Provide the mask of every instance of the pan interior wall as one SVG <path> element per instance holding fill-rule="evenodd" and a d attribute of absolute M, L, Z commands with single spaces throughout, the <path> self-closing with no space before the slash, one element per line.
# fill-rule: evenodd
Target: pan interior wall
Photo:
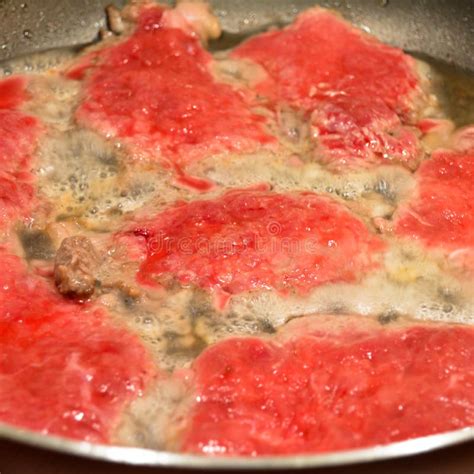
<path fill-rule="evenodd" d="M 231 34 L 249 34 L 269 26 L 285 24 L 291 21 L 297 13 L 311 6 L 318 5 L 336 10 L 349 20 L 382 40 L 411 52 L 422 52 L 433 58 L 456 64 L 462 68 L 474 70 L 474 57 L 471 50 L 474 39 L 474 3 L 470 0 L 440 0 L 433 2 L 426 0 L 407 1 L 403 0 L 274 0 L 270 1 L 238 0 L 210 0 L 223 25 L 224 30 Z M 96 40 L 98 30 L 105 25 L 104 9 L 111 0 L 36 0 L 32 1 L 4 0 L 0 2 L 0 60 L 39 51 L 87 44 Z M 123 6 L 125 0 L 113 0 L 117 6 Z"/>

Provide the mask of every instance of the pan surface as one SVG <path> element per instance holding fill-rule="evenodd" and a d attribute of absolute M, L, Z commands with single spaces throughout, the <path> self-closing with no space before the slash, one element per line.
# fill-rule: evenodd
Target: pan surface
<path fill-rule="evenodd" d="M 232 45 L 247 35 L 261 30 L 270 25 L 280 25 L 290 22 L 298 12 L 316 4 L 336 10 L 353 23 L 388 43 L 400 47 L 409 52 L 426 55 L 469 71 L 474 71 L 474 2 L 470 0 L 416 0 L 359 0 L 349 1 L 327 0 L 271 0 L 210 0 L 222 23 L 225 33 L 222 44 Z M 474 439 L 474 427 L 370 448 L 324 454 L 250 458 L 213 458 L 156 451 L 147 449 L 97 445 L 41 435 L 0 423 L 0 437 L 65 453 L 110 461 L 141 465 L 215 469 L 280 469 L 331 466 L 388 459 L 424 452 Z M 34 0 L 21 3 L 17 0 L 0 0 L 0 62 L 28 54 L 52 49 L 86 45 L 96 40 L 99 28 L 105 25 L 104 8 L 111 0 Z M 124 0 L 115 0 L 117 6 L 124 5 Z"/>
<path fill-rule="evenodd" d="M 411 52 L 419 52 L 440 60 L 474 71 L 474 56 L 471 51 L 474 40 L 474 2 L 469 0 L 271 0 L 209 0 L 221 21 L 224 30 L 232 34 L 249 34 L 266 26 L 290 22 L 297 13 L 311 6 L 318 5 L 336 10 L 353 23 L 373 34 L 383 41 Z M 104 7 L 111 3 L 121 6 L 126 0 L 61 0 L 24 0 L 0 0 L 0 61 L 20 55 L 55 48 L 86 44 L 96 40 L 98 29 L 105 25 Z"/>

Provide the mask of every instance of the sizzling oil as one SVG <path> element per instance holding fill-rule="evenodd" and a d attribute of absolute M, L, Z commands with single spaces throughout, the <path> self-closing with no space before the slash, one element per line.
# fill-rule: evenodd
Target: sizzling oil
<path fill-rule="evenodd" d="M 190 361 L 199 348 L 228 334 L 260 333 L 262 327 L 277 327 L 296 315 L 317 312 L 355 312 L 363 314 L 408 314 L 417 318 L 464 322 L 470 322 L 474 309 L 474 299 L 469 286 L 443 271 L 441 260 L 425 254 L 422 249 L 393 240 L 391 249 L 386 258 L 386 269 L 367 278 L 358 285 L 334 284 L 315 289 L 307 298 L 292 297 L 284 298 L 269 292 L 258 292 L 234 298 L 226 315 L 217 314 L 205 296 L 197 299 L 205 301 L 198 317 L 188 315 L 197 303 L 193 291 L 181 290 L 167 295 L 164 300 L 156 295 L 122 308 L 118 302 L 115 309 L 132 324 L 157 351 L 157 361 L 165 355 L 168 367 Z M 39 150 L 36 171 L 41 193 L 56 206 L 56 221 L 77 221 L 85 232 L 110 231 L 118 227 L 124 215 L 147 205 L 160 208 L 180 198 L 196 199 L 190 192 L 171 185 L 167 173 L 125 165 L 120 143 L 113 144 L 91 131 L 78 129 L 73 118 L 79 92 L 76 85 L 57 76 L 53 71 L 71 58 L 75 51 L 54 51 L 10 61 L 3 68 L 4 74 L 23 73 L 33 74 L 30 88 L 35 98 L 27 107 L 51 128 Z M 211 157 L 195 165 L 194 171 L 215 181 L 220 187 L 206 196 L 218 195 L 227 188 L 244 187 L 261 182 L 270 183 L 275 191 L 307 190 L 331 195 L 369 222 L 372 218 L 390 216 L 396 205 L 412 192 L 414 184 L 411 174 L 399 166 L 380 166 L 375 172 L 365 171 L 335 175 L 316 163 L 294 161 L 291 154 L 276 155 L 264 152 L 254 156 L 226 155 L 226 166 L 222 166 L 222 157 Z M 472 120 L 474 97 L 474 75 L 430 58 L 422 58 L 431 66 L 428 75 L 444 115 L 460 126 Z M 220 51 L 246 38 L 225 35 L 212 48 Z M 180 318 L 185 329 L 174 327 Z M 297 153 L 304 142 L 290 150 Z M 188 334 L 192 334 L 187 342 L 179 342 Z M 196 326 L 203 334 L 195 337 Z"/>
<path fill-rule="evenodd" d="M 226 155 L 224 167 L 222 157 L 214 156 L 194 165 L 193 174 L 211 179 L 219 185 L 215 190 L 198 196 L 173 184 L 167 171 L 129 164 L 120 141 L 113 143 L 92 131 L 78 128 L 74 121 L 74 111 L 80 99 L 78 87 L 55 73 L 76 51 L 52 52 L 7 62 L 3 67 L 3 74 L 20 73 L 32 74 L 31 87 L 34 97 L 27 109 L 50 127 L 39 148 L 35 170 L 41 195 L 55 205 L 51 215 L 37 215 L 33 228 L 46 229 L 45 221 L 52 219 L 68 234 L 70 225 L 74 232 L 89 235 L 99 246 L 107 234 L 120 228 L 130 212 L 146 208 L 156 212 L 178 199 L 198 199 L 216 196 L 228 189 L 266 182 L 276 191 L 308 190 L 329 195 L 346 206 L 370 226 L 373 218 L 391 216 L 396 206 L 413 192 L 414 178 L 410 172 L 398 166 L 381 166 L 374 172 L 366 170 L 335 175 L 320 165 L 304 160 L 305 134 L 299 141 L 287 144 L 285 152 L 278 154 L 263 152 L 252 155 Z M 225 337 L 248 334 L 263 336 L 274 333 L 292 319 L 316 313 L 333 315 L 335 325 L 340 324 L 341 315 L 354 313 L 371 317 L 381 325 L 413 318 L 418 320 L 474 324 L 474 293 L 471 280 L 446 269 L 441 255 L 429 254 L 417 245 L 391 238 L 383 267 L 355 284 L 341 283 L 320 286 L 304 297 L 294 295 L 282 296 L 272 291 L 253 291 L 236 296 L 222 312 L 215 308 L 209 295 L 199 289 L 175 287 L 166 291 L 145 290 L 136 298 L 116 289 L 102 293 L 97 302 L 107 307 L 115 319 L 138 333 L 154 355 L 157 364 L 165 371 L 187 367 L 205 347 Z M 146 421 L 159 412 L 166 422 L 173 418 L 175 410 L 182 403 L 184 387 L 175 382 L 150 390 L 149 396 L 136 402 L 117 437 L 122 442 L 159 447 L 171 444 L 160 433 L 160 421 L 151 428 Z M 460 126 L 474 122 L 474 78 L 472 74 L 429 58 L 422 58 L 430 67 L 428 75 L 440 105 L 441 114 Z M 239 43 L 244 37 L 224 34 L 221 42 L 210 45 L 222 62 L 227 58 L 222 51 Z M 111 265 L 102 279 L 122 277 L 124 270 Z M 34 245 L 22 239 L 25 254 L 38 258 Z M 53 248 L 58 246 L 63 235 L 58 230 L 52 240 Z M 116 250 L 108 248 L 112 262 Z M 132 275 L 136 268 L 132 265 L 126 268 Z"/>

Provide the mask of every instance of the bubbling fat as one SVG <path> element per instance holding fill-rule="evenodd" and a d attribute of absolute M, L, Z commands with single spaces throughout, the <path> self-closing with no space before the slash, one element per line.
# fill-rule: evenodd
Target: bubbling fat
<path fill-rule="evenodd" d="M 190 404 L 192 380 L 189 369 L 196 357 L 211 344 L 232 336 L 254 336 L 268 338 L 291 330 L 303 316 L 329 330 L 340 331 L 355 322 L 362 327 L 403 327 L 420 321 L 424 324 L 445 323 L 474 324 L 474 288 L 471 275 L 450 266 L 443 255 L 387 233 L 384 237 L 388 244 L 381 266 L 355 282 L 323 284 L 303 295 L 290 292 L 284 296 L 269 290 L 246 291 L 234 296 L 224 309 L 217 309 L 208 293 L 191 285 L 174 284 L 167 288 L 141 288 L 136 293 L 124 291 L 125 286 L 133 286 L 140 261 L 127 261 L 122 243 L 109 238 L 113 233 L 128 227 L 130 214 L 153 215 L 178 201 L 217 198 L 230 189 L 245 188 L 264 183 L 278 193 L 309 191 L 331 197 L 361 219 L 373 233 L 378 231 L 377 219 L 389 222 L 397 207 L 416 193 L 416 178 L 412 171 L 398 165 L 384 165 L 335 173 L 311 159 L 308 124 L 292 109 L 281 107 L 274 122 L 270 121 L 269 130 L 282 146 L 250 153 L 229 152 L 209 156 L 190 165 L 186 173 L 215 183 L 213 188 L 199 194 L 177 184 L 171 171 L 156 164 L 131 162 L 126 145 L 122 142 L 81 127 L 75 122 L 74 115 L 81 100 L 81 83 L 64 77 L 61 73 L 76 54 L 73 49 L 39 54 L 3 63 L 0 74 L 28 73 L 28 88 L 31 98 L 25 105 L 25 111 L 38 117 L 47 129 L 39 145 L 34 170 L 40 195 L 46 203 L 32 219 L 33 234 L 24 233 L 20 240 L 45 230 L 49 245 L 47 254 L 50 261 L 64 237 L 78 234 L 87 235 L 99 250 L 105 262 L 100 271 L 100 282 L 113 282 L 107 290 L 105 283 L 94 304 L 105 307 L 116 322 L 127 325 L 147 346 L 157 366 L 175 374 L 152 386 L 126 410 L 113 441 L 123 444 L 163 449 L 178 450 Z M 213 73 L 217 80 L 238 87 L 253 87 L 266 73 L 253 63 L 229 57 L 226 51 L 216 57 Z M 425 151 L 449 143 L 454 126 L 432 95 L 423 114 L 444 120 L 447 125 L 440 133 L 430 134 L 425 143 Z M 424 83 L 428 84 L 433 74 L 428 64 L 419 64 Z M 24 257 L 41 260 L 41 253 L 24 249 Z"/>
<path fill-rule="evenodd" d="M 212 404 L 209 396 L 204 396 L 202 400 L 197 399 L 195 391 L 196 378 L 203 367 L 197 368 L 195 363 L 192 367 L 176 371 L 158 384 L 153 385 L 143 397 L 135 401 L 127 412 L 115 434 L 114 442 L 132 446 L 139 445 L 154 449 L 175 451 L 183 449 L 183 439 L 186 440 L 190 430 L 190 420 L 201 402 Z M 323 314 L 319 313 L 293 319 L 275 331 L 259 335 L 259 342 L 264 343 L 289 344 L 311 334 L 317 335 L 322 340 L 337 341 L 340 336 L 341 345 L 349 345 L 355 341 L 369 339 L 378 334 L 382 337 L 404 332 L 409 333 L 410 329 L 436 331 L 447 327 L 430 321 L 421 322 L 402 317 L 397 318 L 386 315 L 382 318 L 365 317 L 351 314 Z M 232 398 L 233 394 L 215 391 L 216 415 L 223 414 L 219 410 L 219 404 L 225 404 L 226 393 Z M 220 377 L 225 385 L 228 375 L 232 378 L 233 372 L 231 369 L 227 375 L 214 372 L 214 381 Z M 256 381 L 242 389 L 258 390 Z M 233 401 L 238 405 L 241 397 L 245 400 L 245 394 L 240 393 Z M 219 353 L 221 365 L 225 363 L 225 354 Z M 239 343 L 233 338 L 222 344 Z M 258 351 L 254 355 L 257 365 L 260 361 Z M 242 344 L 256 339 L 242 338 Z M 253 407 L 258 410 L 260 406 L 250 403 L 247 407 Z M 282 383 L 275 374 L 274 384 Z M 213 431 L 216 436 L 225 435 L 225 429 L 223 433 Z M 265 374 L 272 379 L 273 375 L 270 371 Z M 200 359 L 210 356 L 208 351 Z M 277 364 L 273 367 L 278 374 Z M 412 358 L 413 354 L 403 354 Z M 234 420 L 239 424 L 239 416 Z M 152 419 L 157 423 L 148 423 Z M 210 351 L 217 349 L 215 345 Z M 199 430 L 198 425 L 193 428 Z M 208 407 L 213 410 L 213 406 Z"/>
<path fill-rule="evenodd" d="M 108 221 L 110 226 L 111 221 L 142 206 L 156 195 L 165 195 L 167 174 L 159 171 L 152 172 L 137 166 L 134 171 L 125 169 L 121 156 L 122 152 L 119 144 L 113 145 L 91 131 L 73 129 L 53 135 L 45 140 L 39 151 L 41 166 L 37 168 L 40 186 L 46 197 L 56 203 L 57 218 L 64 219 L 75 218 L 92 228 Z M 169 201 L 178 196 L 171 189 Z"/>
<path fill-rule="evenodd" d="M 410 319 L 425 322 L 474 324 L 474 293 L 472 287 L 472 280 L 445 267 L 443 257 L 430 256 L 416 243 L 401 243 L 393 239 L 381 268 L 370 273 L 356 283 L 330 283 L 315 288 L 306 295 L 288 294 L 283 296 L 273 291 L 251 291 L 234 295 L 225 309 L 217 309 L 208 293 L 193 286 L 185 287 L 176 284 L 173 288 L 145 291 L 137 298 L 112 297 L 109 293 L 101 297 L 100 302 L 109 308 L 110 312 L 123 321 L 145 341 L 159 366 L 171 371 L 188 367 L 199 353 L 211 344 L 232 336 L 266 336 L 279 330 L 293 319 L 310 314 L 332 314 L 336 316 L 347 314 L 358 314 L 362 320 L 373 319 L 382 325 Z M 137 269 L 138 263 L 127 271 L 132 275 Z"/>
<path fill-rule="evenodd" d="M 50 71 L 44 74 L 44 66 L 55 62 L 54 57 L 49 63 L 43 55 L 22 60 L 28 64 L 27 71 L 31 70 L 38 74 L 29 76 L 28 89 L 31 98 L 24 107 L 26 111 L 38 117 L 48 130 L 38 147 L 34 172 L 37 177 L 39 192 L 49 201 L 54 203 L 54 208 L 48 220 L 74 220 L 79 222 L 88 230 L 109 231 L 114 222 L 124 214 L 135 210 L 156 198 L 159 202 L 169 203 L 183 197 L 187 193 L 178 193 L 174 187 L 170 186 L 170 173 L 160 168 L 151 168 L 127 163 L 127 154 L 120 141 L 113 142 L 93 131 L 80 128 L 75 121 L 74 114 L 80 100 L 80 87 L 78 82 L 66 79 L 61 75 Z M 15 70 L 21 71 L 20 61 Z"/>
<path fill-rule="evenodd" d="M 391 216 L 398 202 L 408 196 L 415 184 L 411 173 L 402 167 L 394 165 L 379 167 L 375 170 L 364 170 L 339 174 L 332 173 L 319 164 L 302 160 L 298 155 L 282 152 L 273 154 L 263 153 L 251 156 L 242 156 L 232 155 L 224 157 L 214 157 L 204 160 L 193 168 L 193 172 L 204 175 L 225 188 L 243 188 L 261 183 L 269 183 L 275 191 L 283 192 L 297 189 L 330 195 L 336 199 L 342 201 L 356 213 L 370 218 Z M 219 165 L 224 159 L 226 163 L 224 168 Z"/>

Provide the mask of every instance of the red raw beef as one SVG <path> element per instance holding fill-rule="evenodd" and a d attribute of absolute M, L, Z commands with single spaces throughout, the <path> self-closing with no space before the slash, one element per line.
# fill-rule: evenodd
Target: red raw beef
<path fill-rule="evenodd" d="M 1 171 L 8 172 L 26 171 L 31 158 L 31 155 L 36 147 L 36 140 L 38 136 L 39 128 L 39 121 L 35 118 L 13 109 L 0 109 L 0 161 Z"/>
<path fill-rule="evenodd" d="M 107 442 L 109 434 L 116 424 L 121 410 L 125 404 L 139 394 L 148 380 L 153 376 L 152 362 L 140 341 L 126 330 L 115 326 L 107 321 L 106 314 L 100 310 L 88 309 L 61 299 L 38 277 L 28 275 L 19 258 L 0 249 L 0 421 L 45 433 L 94 442 Z"/>
<path fill-rule="evenodd" d="M 373 330 L 364 333 L 355 325 L 338 334 L 307 329 L 283 342 L 253 338 L 236 338 L 217 343 L 198 357 L 193 366 L 196 384 L 195 403 L 191 410 L 191 423 L 182 445 L 184 451 L 215 455 L 258 455 L 312 453 L 372 446 L 427 435 L 474 425 L 474 329 L 465 327 L 416 326 L 407 329 Z"/>
<path fill-rule="evenodd" d="M 258 91 L 276 101 L 283 101 L 306 110 L 312 124 L 313 135 L 317 140 L 315 155 L 318 160 L 340 170 L 352 166 L 362 166 L 372 163 L 399 162 L 411 168 L 416 166 L 420 155 L 420 149 L 415 128 L 404 126 L 413 111 L 415 98 L 422 96 L 413 58 L 395 48 L 382 44 L 374 38 L 354 28 L 336 15 L 321 9 L 312 9 L 300 15 L 292 25 L 282 30 L 269 32 L 252 38 L 236 49 L 233 54 L 238 57 L 250 59 L 260 64 L 268 72 L 268 78 L 256 86 Z"/>
<path fill-rule="evenodd" d="M 36 199 L 33 186 L 30 184 L 31 176 L 26 173 L 22 174 L 12 174 L 4 172 L 0 172 L 0 231 L 7 230 L 10 224 L 15 220 L 28 217 Z"/>
<path fill-rule="evenodd" d="M 95 53 L 68 74 L 74 79 L 86 75 L 85 97 L 76 114 L 79 122 L 106 135 L 123 139 L 135 157 L 155 160 L 160 157 L 175 163 L 184 164 L 208 154 L 230 151 L 252 151 L 274 140 L 264 132 L 264 118 L 252 112 L 243 93 L 225 84 L 216 82 L 209 71 L 211 55 L 203 49 L 198 39 L 180 29 L 168 27 L 163 19 L 163 9 L 159 7 L 149 7 L 142 10 L 135 32 L 123 42 Z M 89 67 L 88 75 L 84 72 Z"/>
<path fill-rule="evenodd" d="M 126 330 L 116 327 L 107 321 L 107 315 L 102 311 L 85 308 L 63 300 L 38 277 L 30 275 L 19 258 L 10 254 L 4 247 L 0 247 L 0 421 L 46 433 L 95 442 L 106 442 L 126 402 L 137 396 L 153 373 L 152 363 L 140 341 Z M 24 79 L 17 77 L 0 83 L 0 230 L 8 229 L 19 217 L 27 217 L 34 205 L 35 191 L 29 169 L 41 127 L 37 120 L 17 110 L 26 98 Z"/>
<path fill-rule="evenodd" d="M 5 109 L 12 109 L 22 105 L 22 104 L 26 98 L 25 87 L 25 83 L 23 79 L 18 76 L 6 79 L 0 81 L 0 110 Z"/>
<path fill-rule="evenodd" d="M 4 227 L 12 219 L 26 217 L 33 206 L 34 200 L 34 192 L 31 183 L 33 178 L 29 171 L 32 155 L 36 147 L 41 128 L 39 121 L 35 118 L 25 114 L 18 109 L 27 98 L 25 90 L 26 80 L 22 77 L 13 77 L 0 82 L 0 228 Z"/>
<path fill-rule="evenodd" d="M 143 283 L 153 284 L 160 277 L 172 275 L 184 284 L 194 284 L 219 294 L 234 294 L 254 289 L 275 289 L 283 292 L 293 289 L 303 293 L 320 284 L 339 281 L 354 281 L 362 274 L 376 266 L 378 254 L 383 248 L 382 242 L 366 228 L 362 221 L 353 216 L 341 205 L 328 198 L 311 193 L 278 194 L 264 190 L 248 189 L 231 191 L 219 198 L 179 204 L 131 228 L 138 239 L 145 239 L 147 246 L 147 256 L 140 268 L 138 278 Z"/>
<path fill-rule="evenodd" d="M 424 161 L 417 172 L 418 186 L 414 197 L 400 209 L 395 221 L 395 232 L 399 235 L 421 242 L 429 248 L 438 249 L 447 254 L 453 263 L 458 263 L 474 270 L 474 149 L 463 153 L 445 150 L 436 151 L 429 160 Z M 467 147 L 466 141 L 463 145 Z"/>

